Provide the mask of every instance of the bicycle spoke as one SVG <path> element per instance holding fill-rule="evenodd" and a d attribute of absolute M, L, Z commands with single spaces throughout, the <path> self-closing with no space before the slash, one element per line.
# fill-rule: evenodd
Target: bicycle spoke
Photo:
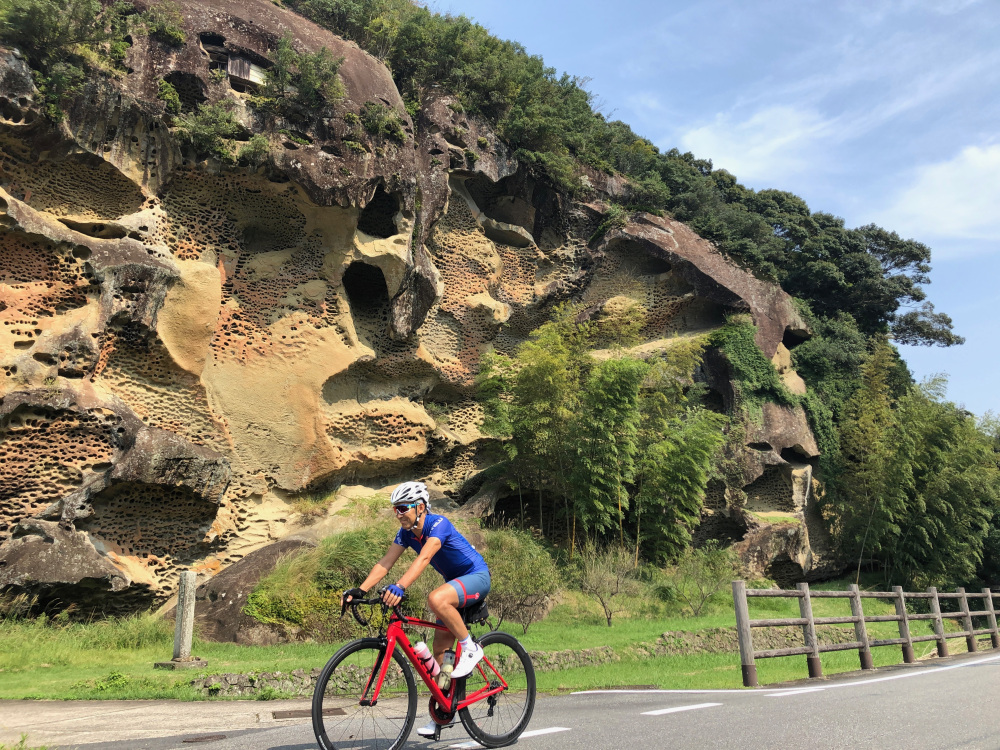
<path fill-rule="evenodd" d="M 331 750 L 390 750 L 401 746 L 409 733 L 415 714 L 416 690 L 412 675 L 397 659 L 390 659 L 375 705 L 362 705 L 362 699 L 369 700 L 374 696 L 382 663 L 382 649 L 377 641 L 360 641 L 343 648 L 324 670 L 314 698 L 314 728 L 321 747 Z M 321 705 L 322 715 L 317 714 Z"/>
<path fill-rule="evenodd" d="M 480 640 L 486 656 L 466 680 L 464 695 L 470 698 L 478 694 L 496 691 L 493 695 L 481 698 L 460 712 L 460 717 L 470 736 L 488 747 L 494 747 L 510 743 L 523 731 L 530 719 L 534 704 L 535 682 L 530 659 L 516 639 L 504 633 L 489 633 Z M 505 682 L 507 687 L 498 691 Z"/>

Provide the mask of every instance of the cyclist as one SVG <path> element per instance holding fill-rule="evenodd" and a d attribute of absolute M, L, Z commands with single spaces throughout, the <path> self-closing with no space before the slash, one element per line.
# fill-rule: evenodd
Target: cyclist
<path fill-rule="evenodd" d="M 390 501 L 401 527 L 385 555 L 374 566 L 359 588 L 344 592 L 343 599 L 348 602 L 353 598 L 362 596 L 386 576 L 408 546 L 418 555 L 398 581 L 385 589 L 382 599 L 387 606 L 395 606 L 401 601 L 407 587 L 413 584 L 429 564 L 443 576 L 446 583 L 432 591 L 428 598 L 428 606 L 450 633 L 436 630 L 433 647 L 434 658 L 440 663 L 445 651 L 453 646 L 453 637 L 460 641 L 461 656 L 452 673 L 453 678 L 468 676 L 483 656 L 482 648 L 471 638 L 459 609 L 482 599 L 490 591 L 490 574 L 484 559 L 445 516 L 431 514 L 429 494 L 426 485 L 420 482 L 404 482 L 392 492 Z M 435 723 L 432 719 L 429 724 L 416 730 L 422 737 L 434 736 Z"/>

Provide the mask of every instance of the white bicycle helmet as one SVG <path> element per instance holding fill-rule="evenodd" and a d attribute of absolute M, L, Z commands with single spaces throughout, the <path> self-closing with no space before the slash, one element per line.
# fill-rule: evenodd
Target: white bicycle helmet
<path fill-rule="evenodd" d="M 418 502 L 424 502 L 427 510 L 430 510 L 430 505 L 429 494 L 426 485 L 421 482 L 411 481 L 400 484 L 392 493 L 390 499 L 390 503 L 394 506 L 400 504 L 408 504 Z"/>

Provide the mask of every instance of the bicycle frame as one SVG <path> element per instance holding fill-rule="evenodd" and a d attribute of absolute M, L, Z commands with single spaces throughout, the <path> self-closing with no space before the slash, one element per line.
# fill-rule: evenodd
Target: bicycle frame
<path fill-rule="evenodd" d="M 450 706 L 450 712 L 454 713 L 479 701 L 506 690 L 508 685 L 497 669 L 485 656 L 475 668 L 483 677 L 487 684 L 460 702 L 457 702 L 456 693 L 457 680 L 453 680 L 447 693 L 443 692 L 415 653 L 407 635 L 403 629 L 404 625 L 410 625 L 448 632 L 448 627 L 415 618 L 405 617 L 401 618 L 394 612 L 385 636 L 382 639 L 386 649 L 380 664 L 376 664 L 377 675 L 373 672 L 375 683 L 370 700 L 365 698 L 372 685 L 371 677 L 362 694 L 362 704 L 367 700 L 369 705 L 374 705 L 377 701 L 391 661 L 391 656 L 398 645 L 426 684 L 433 697 L 441 707 Z M 461 655 L 461 647 L 458 643 L 456 654 L 456 663 Z M 494 680 L 489 674 L 494 675 L 499 684 L 494 687 Z"/>

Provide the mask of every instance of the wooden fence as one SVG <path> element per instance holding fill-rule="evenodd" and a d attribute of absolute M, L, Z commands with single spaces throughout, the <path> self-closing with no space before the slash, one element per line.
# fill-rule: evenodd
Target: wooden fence
<path fill-rule="evenodd" d="M 977 651 L 976 636 L 990 634 L 993 649 L 1000 649 L 1000 635 L 991 590 L 983 588 L 981 594 L 968 593 L 961 587 L 954 593 L 943 593 L 932 587 L 925 592 L 904 592 L 901 587 L 894 587 L 892 592 L 861 591 L 857 585 L 850 585 L 847 591 L 810 591 L 808 584 L 802 583 L 794 590 L 770 589 L 747 589 L 744 581 L 738 580 L 732 584 L 743 679 L 743 684 L 748 687 L 759 686 L 755 659 L 797 655 L 805 655 L 809 677 L 822 677 L 820 653 L 857 649 L 862 670 L 874 669 L 870 648 L 877 646 L 901 645 L 904 663 L 914 663 L 913 643 L 936 640 L 938 656 L 948 656 L 947 638 L 965 637 L 968 651 Z M 753 650 L 752 627 L 801 626 L 805 644 L 801 647 L 764 650 Z M 798 598 L 800 618 L 750 620 L 747 597 L 775 597 Z M 811 602 L 812 598 L 844 598 L 850 600 L 851 616 L 827 617 L 813 617 Z M 855 641 L 819 645 L 816 634 L 816 625 L 853 624 Z M 862 598 L 893 600 L 896 615 L 865 616 L 862 609 Z M 887 639 L 869 639 L 866 623 L 897 622 L 900 637 Z M 930 635 L 911 636 L 909 622 L 931 619 L 934 633 Z M 914 614 L 906 612 L 907 599 L 929 599 L 930 614 Z M 964 630 L 945 632 L 943 622 L 949 618 L 963 620 Z M 940 599 L 958 599 L 958 612 L 941 612 Z M 983 629 L 974 629 L 972 617 L 986 617 L 990 627 Z M 968 598 L 983 599 L 983 610 L 970 611 Z"/>

